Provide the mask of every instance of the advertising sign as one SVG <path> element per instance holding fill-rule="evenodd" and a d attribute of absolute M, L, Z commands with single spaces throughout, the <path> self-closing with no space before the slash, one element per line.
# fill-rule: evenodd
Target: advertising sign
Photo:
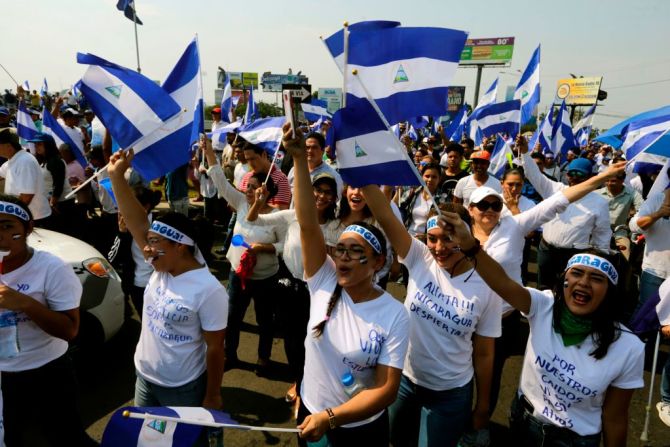
<path fill-rule="evenodd" d="M 462 51 L 460 61 L 460 65 L 506 65 L 510 63 L 513 55 L 514 37 L 500 37 L 497 38 L 468 39 Z"/>
<path fill-rule="evenodd" d="M 457 114 L 459 112 L 465 101 L 465 86 L 449 86 L 447 93 L 447 112 L 444 119 L 447 121 L 451 121 Z"/>
<path fill-rule="evenodd" d="M 309 82 L 308 77 L 303 75 L 283 74 L 264 73 L 261 78 L 261 83 L 264 92 L 282 92 L 282 84 L 308 84 Z"/>
<path fill-rule="evenodd" d="M 328 112 L 332 114 L 336 111 L 342 107 L 342 88 L 319 88 L 318 93 L 318 99 L 327 101 L 327 108 Z"/>
<path fill-rule="evenodd" d="M 234 90 L 241 90 L 244 88 L 248 88 L 253 87 L 254 89 L 258 89 L 258 73 L 242 72 L 227 72 L 230 77 L 231 87 Z"/>
<path fill-rule="evenodd" d="M 556 93 L 555 104 L 560 105 L 565 99 L 566 105 L 591 105 L 596 103 L 602 80 L 602 77 L 585 77 L 581 78 L 560 79 L 557 83 L 557 89 Z"/>

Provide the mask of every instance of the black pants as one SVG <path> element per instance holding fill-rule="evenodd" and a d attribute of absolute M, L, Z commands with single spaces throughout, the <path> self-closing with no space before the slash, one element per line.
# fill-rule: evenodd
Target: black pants
<path fill-rule="evenodd" d="M 548 289 L 553 289 L 560 275 L 565 269 L 567 263 L 571 256 L 578 251 L 571 248 L 561 248 L 550 245 L 543 239 L 539 242 L 537 258 L 538 278 L 537 288 L 541 290 Z"/>
<path fill-rule="evenodd" d="M 281 328 L 284 334 L 284 346 L 285 352 L 291 373 L 296 382 L 299 391 L 304 371 L 305 357 L 305 338 L 311 329 L 307 327 L 309 319 L 310 305 L 310 296 L 309 291 L 305 282 L 294 278 L 290 278 L 291 282 L 289 286 L 282 287 L 282 296 L 281 303 L 277 308 L 277 314 Z"/>
<path fill-rule="evenodd" d="M 385 409 L 383 414 L 375 420 L 369 423 L 359 426 L 351 428 L 338 427 L 332 430 L 327 430 L 326 435 L 331 446 L 336 447 L 344 446 L 347 447 L 361 446 L 370 447 L 389 447 L 389 428 L 388 413 Z M 298 413 L 298 424 L 302 423 L 307 416 L 311 414 L 307 408 L 301 403 Z M 304 439 L 298 437 L 298 444 L 302 447 L 306 447 L 307 443 Z"/>
<path fill-rule="evenodd" d="M 40 431 L 52 446 L 92 446 L 97 445 L 86 433 L 81 422 L 77 405 L 77 386 L 73 367 L 70 357 L 66 354 L 38 368 L 19 372 L 2 372 L 2 388 L 5 441 L 7 447 L 12 447 L 28 445 L 24 438 L 26 433 Z"/>

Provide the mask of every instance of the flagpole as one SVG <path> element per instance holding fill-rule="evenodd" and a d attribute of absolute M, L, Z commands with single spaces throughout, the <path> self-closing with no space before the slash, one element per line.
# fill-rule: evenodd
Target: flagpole
<path fill-rule="evenodd" d="M 393 135 L 393 140 L 397 142 L 397 145 L 401 148 L 406 160 L 411 167 L 412 170 L 418 180 L 423 187 L 425 191 L 429 196 L 438 215 L 441 216 L 442 214 L 432 194 L 428 188 L 423 178 L 410 158 L 405 147 L 400 141 L 392 132 L 390 128 L 391 127 L 386 118 L 381 111 L 375 101 L 366 87 L 363 83 L 358 75 L 358 70 L 354 69 L 352 73 L 364 92 L 366 97 L 385 126 L 387 131 Z"/>
<path fill-rule="evenodd" d="M 122 413 L 123 417 L 148 420 L 156 420 L 172 422 L 209 427 L 237 429 L 251 431 L 279 432 L 300 433 L 301 430 L 294 428 L 272 427 L 263 427 L 225 423 L 212 422 L 195 419 L 165 416 L 146 413 L 131 412 L 127 410 Z"/>
<path fill-rule="evenodd" d="M 4 66 L 1 63 L 0 66 L 6 73 L 14 82 L 18 87 L 19 85 L 19 84 L 16 80 Z"/>
<path fill-rule="evenodd" d="M 343 24 L 343 31 L 344 51 L 343 55 L 344 59 L 343 66 L 343 90 L 342 107 L 346 107 L 347 86 L 348 76 L 348 55 L 349 51 L 348 46 L 349 41 L 348 22 L 345 21 Z"/>
<path fill-rule="evenodd" d="M 141 73 L 140 61 L 139 48 L 138 40 L 137 21 L 137 17 L 136 10 L 135 1 L 133 1 L 133 13 L 134 31 L 136 48 L 137 68 L 137 73 Z"/>
<path fill-rule="evenodd" d="M 67 195 L 66 195 L 65 199 L 68 199 L 72 197 L 83 188 L 94 180 L 103 173 L 106 172 L 109 166 L 109 163 L 103 167 L 99 170 L 94 173 L 94 174 L 81 184 L 73 190 Z"/>

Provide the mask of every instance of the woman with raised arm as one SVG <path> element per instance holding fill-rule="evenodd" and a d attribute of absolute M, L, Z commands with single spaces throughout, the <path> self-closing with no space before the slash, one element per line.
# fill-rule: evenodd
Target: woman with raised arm
<path fill-rule="evenodd" d="M 302 251 L 304 273 L 311 297 L 309 332 L 305 340 L 306 355 L 304 376 L 300 392 L 302 402 L 298 416 L 301 442 L 320 440 L 324 435 L 332 446 L 388 446 L 388 417 L 385 409 L 395 400 L 407 346 L 407 316 L 400 303 L 387 293 L 376 286 L 373 277 L 385 264 L 386 250 L 381 230 L 363 222 L 352 223 L 340 235 L 332 258 L 327 255 L 325 241 L 321 231 L 301 135 L 297 130 L 295 139 L 288 124 L 284 128 L 284 147 L 293 154 L 295 175 L 294 186 L 294 200 L 302 244 L 306 249 Z M 343 375 L 353 375 L 353 383 L 343 382 Z"/>
<path fill-rule="evenodd" d="M 493 361 L 494 338 L 500 336 L 500 302 L 476 273 L 471 264 L 437 224 L 437 215 L 428 216 L 426 244 L 412 237 L 402 223 L 397 220 L 379 188 L 373 184 L 362 188 L 373 214 L 387 235 L 401 262 L 410 271 L 405 307 L 410 317 L 410 341 L 397 399 L 390 409 L 391 441 L 395 447 L 417 445 L 417 439 L 420 446 L 456 446 L 470 422 L 475 430 L 483 430 L 488 424 L 489 391 Z M 459 213 L 463 219 L 470 220 L 467 211 L 461 205 L 445 204 L 442 209 Z M 477 400 L 472 413 L 472 402 L 475 383 L 477 388 Z"/>
<path fill-rule="evenodd" d="M 594 252 L 579 253 L 571 257 L 555 289 L 542 291 L 524 287 L 508 276 L 504 269 L 484 251 L 465 223 L 455 213 L 445 213 L 437 224 L 451 236 L 485 281 L 497 294 L 526 316 L 531 326 L 518 393 L 512 405 L 510 424 L 522 446 L 599 446 L 602 437 L 606 447 L 626 445 L 629 405 L 634 389 L 643 387 L 644 347 L 641 341 L 617 320 L 617 309 L 622 303 L 622 292 L 617 285 L 619 277 L 616 262 L 608 256 Z"/>
<path fill-rule="evenodd" d="M 146 211 L 123 176 L 129 167 L 133 152 L 118 151 L 110 159 L 108 170 L 118 207 L 128 229 L 137 245 L 142 248 L 145 261 L 151 264 L 154 270 L 144 292 L 142 327 L 134 359 L 137 375 L 134 401 L 137 406 L 149 407 L 160 406 L 199 406 L 215 409 L 223 407 L 220 389 L 224 368 L 224 343 L 227 321 L 228 297 L 224 288 L 210 272 L 197 248 L 197 231 L 192 222 L 182 214 L 170 212 L 149 223 Z"/>

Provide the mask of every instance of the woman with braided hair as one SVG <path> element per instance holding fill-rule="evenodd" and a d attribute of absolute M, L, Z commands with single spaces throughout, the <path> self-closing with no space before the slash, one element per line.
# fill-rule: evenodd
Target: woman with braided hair
<path fill-rule="evenodd" d="M 385 264 L 386 246 L 382 232 L 373 226 L 361 222 L 350 225 L 340 235 L 332 257 L 327 256 L 326 245 L 320 227 L 302 137 L 298 131 L 293 139 L 290 125 L 284 127 L 284 147 L 292 154 L 294 161 L 294 201 L 300 232 L 304 273 L 311 297 L 310 315 L 305 343 L 305 361 L 304 376 L 300 390 L 301 404 L 298 415 L 301 446 L 307 441 L 318 441 L 325 436 L 332 447 L 358 445 L 387 447 L 389 443 L 387 407 L 395 400 L 407 346 L 408 318 L 401 304 L 390 295 L 375 285 L 374 276 Z M 342 376 L 349 372 L 364 389 L 350 398 L 342 382 Z"/>

